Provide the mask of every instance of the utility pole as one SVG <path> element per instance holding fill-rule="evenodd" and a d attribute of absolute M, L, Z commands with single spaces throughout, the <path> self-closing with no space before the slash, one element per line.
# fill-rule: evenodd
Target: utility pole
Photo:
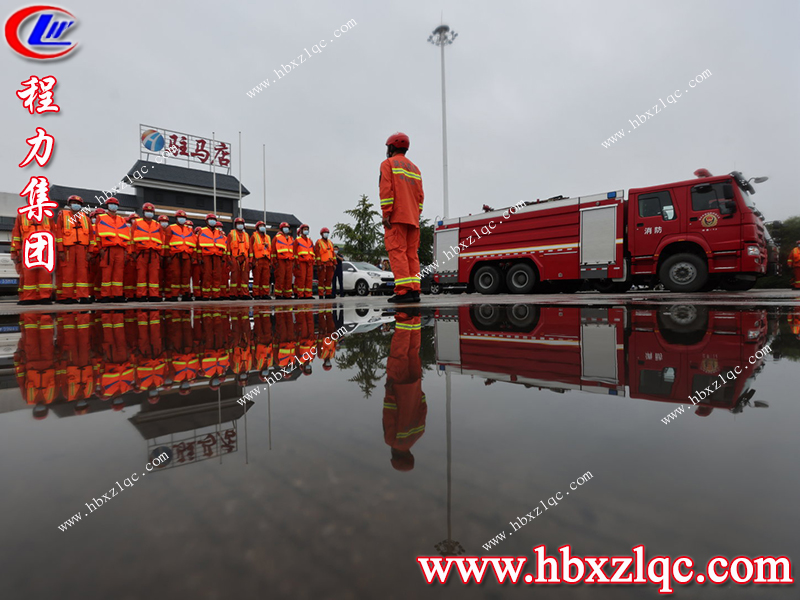
<path fill-rule="evenodd" d="M 451 30 L 449 26 L 442 24 L 434 30 L 427 41 L 441 48 L 441 75 L 442 97 L 442 126 L 443 170 L 443 218 L 447 219 L 449 215 L 448 172 L 447 143 L 446 112 L 445 66 L 445 46 L 451 44 L 459 34 Z"/>

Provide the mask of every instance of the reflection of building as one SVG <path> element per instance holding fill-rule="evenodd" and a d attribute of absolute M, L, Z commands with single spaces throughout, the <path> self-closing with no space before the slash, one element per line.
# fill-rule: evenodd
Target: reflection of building
<path fill-rule="evenodd" d="M 613 395 L 625 395 L 626 386 L 631 397 L 690 405 L 689 397 L 708 386 L 722 374 L 740 366 L 742 374 L 732 381 L 728 380 L 697 406 L 696 415 L 705 416 L 717 407 L 739 413 L 754 395 L 751 385 L 764 365 L 763 357 L 752 364 L 748 360 L 767 343 L 767 316 L 765 310 L 717 310 L 695 305 L 606 307 L 540 306 L 520 304 L 507 306 L 485 304 L 440 311 L 436 323 L 437 361 L 441 370 L 485 377 L 487 385 L 502 381 L 561 392 L 571 389 Z"/>

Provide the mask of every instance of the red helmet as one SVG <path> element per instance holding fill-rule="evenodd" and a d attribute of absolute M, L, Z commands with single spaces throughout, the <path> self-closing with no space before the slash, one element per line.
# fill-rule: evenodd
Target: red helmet
<path fill-rule="evenodd" d="M 112 404 L 112 410 L 117 411 L 121 411 L 125 406 L 125 402 L 123 398 L 121 397 L 117 397 L 113 399 Z"/>
<path fill-rule="evenodd" d="M 410 141 L 407 135 L 401 132 L 397 132 L 389 137 L 386 142 L 386 146 L 393 146 L 397 148 L 404 148 L 408 149 L 410 145 Z"/>
<path fill-rule="evenodd" d="M 310 227 L 306 224 L 301 224 L 299 228 L 298 227 L 298 231 L 302 231 L 301 232 L 305 229 L 310 229 Z"/>
<path fill-rule="evenodd" d="M 175 212 L 175 217 L 187 217 L 187 215 L 185 211 L 180 209 Z"/>
<path fill-rule="evenodd" d="M 67 199 L 67 203 L 69 203 L 74 202 L 72 201 L 78 202 L 83 205 L 84 203 L 83 199 L 80 196 L 76 195 L 72 195 Z"/>
<path fill-rule="evenodd" d="M 49 407 L 45 404 L 39 403 L 34 406 L 33 411 L 33 415 L 34 419 L 39 420 L 46 418 L 49 412 Z"/>
<path fill-rule="evenodd" d="M 327 371 L 331 370 L 332 368 L 332 366 L 330 362 L 330 359 L 325 359 L 323 363 L 323 369 Z"/>
<path fill-rule="evenodd" d="M 106 204 L 116 204 L 118 207 L 119 205 L 119 200 L 114 197 L 110 197 L 106 202 Z"/>
<path fill-rule="evenodd" d="M 169 220 L 168 216 L 164 215 L 160 215 L 157 220 L 160 222 L 163 221 L 169 222 Z"/>
<path fill-rule="evenodd" d="M 76 402 L 74 406 L 74 411 L 76 415 L 81 415 L 87 413 L 89 408 L 88 401 L 84 399 L 81 399 Z"/>
<path fill-rule="evenodd" d="M 239 217 L 234 220 L 234 224 L 240 224 L 238 223 L 245 224 L 245 220 L 243 218 Z"/>
<path fill-rule="evenodd" d="M 263 221 L 258 221 L 255 225 L 256 229 L 257 228 L 260 226 L 266 226 L 265 222 Z"/>
<path fill-rule="evenodd" d="M 208 213 L 205 219 L 208 220 L 212 219 L 217 220 L 218 220 L 217 215 L 216 215 L 212 213 Z"/>
<path fill-rule="evenodd" d="M 329 229 L 326 227 L 322 227 L 320 231 L 320 235 L 322 235 L 324 233 L 330 233 Z"/>
<path fill-rule="evenodd" d="M 279 226 L 279 229 L 288 228 L 289 226 L 288 222 L 281 222 Z"/>
<path fill-rule="evenodd" d="M 194 232 L 195 234 L 199 234 L 202 228 L 200 226 L 196 226 L 198 227 L 195 227 Z"/>
<path fill-rule="evenodd" d="M 155 208 L 153 204 L 148 202 L 144 203 L 142 207 L 142 211 L 146 211 L 147 210 L 155 212 Z"/>
<path fill-rule="evenodd" d="M 192 227 L 194 226 L 192 221 L 188 219 L 187 220 L 185 224 L 186 225 L 190 227 Z"/>
<path fill-rule="evenodd" d="M 132 213 L 132 214 L 127 217 L 126 222 L 130 223 L 135 219 L 139 218 L 139 215 L 135 212 Z"/>

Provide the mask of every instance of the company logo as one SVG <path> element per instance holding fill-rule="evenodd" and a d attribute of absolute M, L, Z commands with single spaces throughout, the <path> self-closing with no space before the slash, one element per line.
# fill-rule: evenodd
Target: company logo
<path fill-rule="evenodd" d="M 155 152 L 159 152 L 164 148 L 165 142 L 161 133 L 153 129 L 147 129 L 142 133 L 141 138 L 142 144 L 147 151 Z"/>
<path fill-rule="evenodd" d="M 76 19 L 70 12 L 58 7 L 43 5 L 37 5 L 20 9 L 9 17 L 5 24 L 5 38 L 11 48 L 23 57 L 40 60 L 49 60 L 63 57 L 69 53 L 77 47 L 77 43 L 64 39 L 69 30 L 76 24 Z"/>
<path fill-rule="evenodd" d="M 718 222 L 718 217 L 716 213 L 706 213 L 701 217 L 700 221 L 702 226 L 706 228 L 710 228 L 716 226 Z"/>
<path fill-rule="evenodd" d="M 715 374 L 719 372 L 719 361 L 714 357 L 710 357 L 704 356 L 700 364 L 700 368 L 704 373 L 709 374 Z"/>

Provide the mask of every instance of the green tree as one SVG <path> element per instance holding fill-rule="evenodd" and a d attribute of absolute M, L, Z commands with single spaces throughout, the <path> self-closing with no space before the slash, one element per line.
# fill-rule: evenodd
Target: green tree
<path fill-rule="evenodd" d="M 337 223 L 334 228 L 334 234 L 337 238 L 342 240 L 340 248 L 342 252 L 349 260 L 364 261 L 373 264 L 386 254 L 381 227 L 380 212 L 374 209 L 374 205 L 369 200 L 367 195 L 362 195 L 357 206 L 353 209 L 344 212 L 354 219 L 355 223 Z"/>
<path fill-rule="evenodd" d="M 420 223 L 420 243 L 418 253 L 421 267 L 427 266 L 433 262 L 434 258 L 433 253 L 434 231 L 434 225 L 429 219 L 423 218 Z"/>

